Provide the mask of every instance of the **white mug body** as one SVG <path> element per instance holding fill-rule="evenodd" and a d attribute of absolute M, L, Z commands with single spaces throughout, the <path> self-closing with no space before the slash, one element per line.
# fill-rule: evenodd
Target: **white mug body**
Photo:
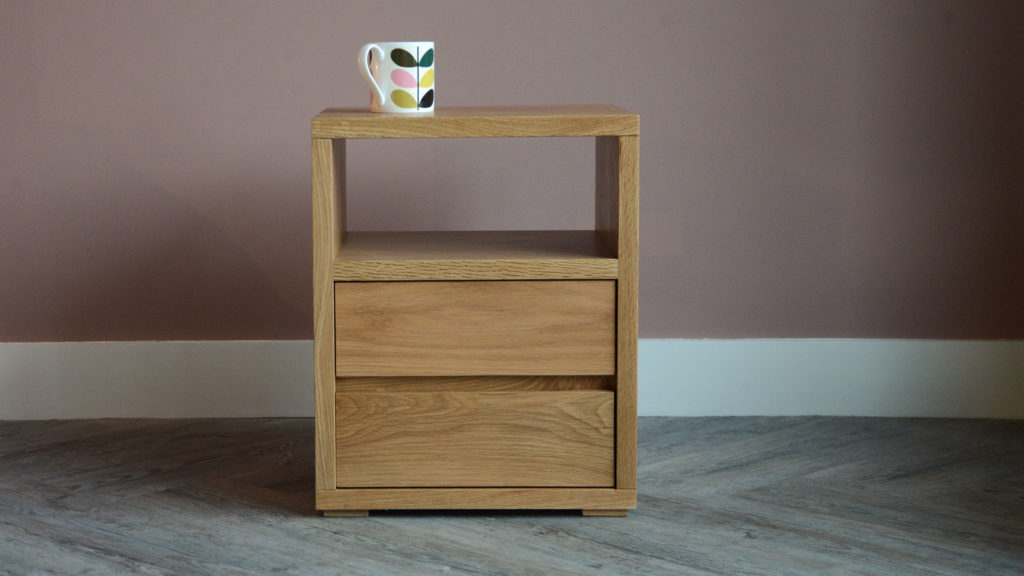
<path fill-rule="evenodd" d="M 367 44 L 360 48 L 357 58 L 358 69 L 371 90 L 371 111 L 383 113 L 431 113 L 434 108 L 434 42 L 377 42 Z"/>

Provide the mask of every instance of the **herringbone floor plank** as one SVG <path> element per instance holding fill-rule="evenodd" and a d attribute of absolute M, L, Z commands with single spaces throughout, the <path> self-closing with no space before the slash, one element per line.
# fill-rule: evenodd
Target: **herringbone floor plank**
<path fill-rule="evenodd" d="M 1024 422 L 837 418 L 644 418 L 640 420 L 639 509 L 625 518 L 585 518 L 569 513 L 376 513 L 367 518 L 324 518 L 313 514 L 313 425 L 310 419 L 257 419 L 0 422 L 0 574 L 437 574 L 441 575 L 656 574 L 1024 574 Z"/>

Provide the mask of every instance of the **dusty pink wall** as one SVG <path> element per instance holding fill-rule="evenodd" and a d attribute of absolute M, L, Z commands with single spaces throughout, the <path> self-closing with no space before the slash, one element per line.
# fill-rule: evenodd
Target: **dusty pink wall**
<path fill-rule="evenodd" d="M 250 2 L 5 2 L 0 9 L 0 340 L 209 339 L 309 338 L 311 333 L 309 119 L 326 106 L 364 104 L 368 95 L 353 67 L 355 49 L 368 40 L 428 39 L 437 42 L 438 105 L 610 102 L 641 113 L 641 337 L 869 337 L 992 338 L 1024 337 L 1024 90 L 1024 23 L 1019 2 L 557 2 Z M 350 147 L 353 228 L 586 228 L 592 221 L 592 144 L 585 140 L 356 143 Z"/>

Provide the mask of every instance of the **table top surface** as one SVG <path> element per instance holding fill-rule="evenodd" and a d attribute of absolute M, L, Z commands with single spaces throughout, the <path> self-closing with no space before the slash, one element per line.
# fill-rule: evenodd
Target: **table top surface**
<path fill-rule="evenodd" d="M 598 136 L 630 136 L 639 134 L 639 116 L 625 109 L 611 105 L 573 105 L 569 106 L 488 106 L 438 107 L 431 113 L 419 114 L 373 113 L 366 107 L 328 108 L 312 119 L 313 138 L 444 138 Z"/>

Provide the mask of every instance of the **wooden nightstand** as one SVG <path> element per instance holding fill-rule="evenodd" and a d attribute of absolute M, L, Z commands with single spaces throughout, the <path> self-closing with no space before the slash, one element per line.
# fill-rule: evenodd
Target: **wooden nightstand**
<path fill-rule="evenodd" d="M 638 248 L 638 115 L 613 106 L 438 108 L 432 116 L 373 114 L 364 109 L 327 109 L 312 120 L 312 170 L 316 452 L 316 507 L 327 515 L 364 515 L 372 509 L 580 509 L 591 515 L 623 515 L 636 506 L 637 283 Z M 582 231 L 346 232 L 346 140 L 357 138 L 500 138 L 594 136 L 596 141 L 595 229 Z"/>

